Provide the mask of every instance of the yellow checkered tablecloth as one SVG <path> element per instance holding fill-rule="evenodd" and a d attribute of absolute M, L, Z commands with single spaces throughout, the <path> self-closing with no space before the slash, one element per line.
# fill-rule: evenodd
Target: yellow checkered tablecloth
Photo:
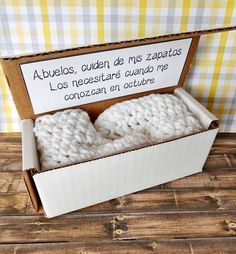
<path fill-rule="evenodd" d="M 26 0 L 22 1 L 12 0 L 0 0 L 0 56 L 6 56 L 26 53 L 39 52 L 47 50 L 68 48 L 77 46 L 155 36 L 163 34 L 190 31 L 236 25 L 236 1 L 232 0 L 225 1 L 213 0 L 198 0 L 194 1 L 186 0 L 179 1 L 171 0 L 162 0 L 158 1 L 152 0 L 109 0 L 83 0 L 77 1 L 73 0 L 67 1 Z M 220 130 L 227 132 L 236 132 L 236 31 L 227 32 L 202 36 L 194 62 L 185 84 L 185 88 L 197 99 L 217 116 L 220 120 Z M 20 129 L 18 115 L 0 67 L 0 131 L 16 131 Z"/>

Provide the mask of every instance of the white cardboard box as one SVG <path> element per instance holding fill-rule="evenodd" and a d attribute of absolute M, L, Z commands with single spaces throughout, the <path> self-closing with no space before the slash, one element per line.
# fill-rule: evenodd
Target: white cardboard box
<path fill-rule="evenodd" d="M 147 39 L 66 50 L 29 56 L 6 58 L 1 61 L 15 102 L 22 120 L 23 175 L 33 204 L 37 211 L 43 210 L 45 215 L 49 218 L 121 196 L 190 175 L 201 171 L 205 162 L 218 130 L 218 119 L 208 111 L 181 87 L 189 70 L 201 34 L 227 30 L 223 29 L 203 31 L 189 33 L 163 36 Z M 34 120 L 37 116 L 65 108 L 78 106 L 87 111 L 93 119 L 106 108 L 116 102 L 153 93 L 164 92 L 173 93 L 184 101 L 188 107 L 200 121 L 206 131 L 154 145 L 66 167 L 40 172 L 40 165 L 33 132 Z M 88 99 L 77 101 L 69 101 L 67 105 L 62 99 L 64 95 L 59 91 L 48 91 L 48 82 L 35 77 L 35 70 L 45 70 L 57 65 L 63 67 L 63 64 L 70 64 L 76 66 L 92 59 L 107 59 L 111 62 L 119 56 L 125 58 L 130 52 L 134 55 L 156 51 L 165 51 L 165 47 L 174 49 L 177 44 L 182 56 L 172 59 L 161 59 L 158 64 L 168 63 L 166 74 L 150 74 L 149 79 L 153 78 L 159 80 L 151 87 L 145 87 L 140 90 L 124 89 L 119 93 L 107 93 L 104 98 L 100 94 Z M 118 81 L 124 84 L 133 84 L 131 79 L 122 78 Z M 122 75 L 131 65 L 120 67 Z M 53 77 L 50 85 L 58 83 L 57 77 Z M 65 78 L 67 83 L 72 85 L 71 77 Z M 65 91 L 73 92 L 72 86 Z M 103 81 L 97 85 L 105 85 Z M 136 65 L 132 62 L 132 68 Z M 52 94 L 54 99 L 50 101 Z M 114 71 L 119 70 L 112 67 Z M 60 73 L 59 78 L 63 79 Z M 35 95 L 34 87 L 37 91 Z"/>
<path fill-rule="evenodd" d="M 218 129 L 214 128 L 200 133 L 155 145 L 91 161 L 40 173 L 34 174 L 33 178 L 41 200 L 46 216 L 50 218 L 62 214 L 134 192 L 190 175 L 201 171 L 214 140 Z M 39 163 L 35 143 L 32 120 L 22 120 L 23 162 L 24 169 L 31 168 L 38 168 Z M 197 115 L 206 130 L 210 127 L 211 123 L 217 119 L 206 110 L 187 93 L 181 88 L 177 88 L 174 93 L 185 101 L 189 109 Z"/>

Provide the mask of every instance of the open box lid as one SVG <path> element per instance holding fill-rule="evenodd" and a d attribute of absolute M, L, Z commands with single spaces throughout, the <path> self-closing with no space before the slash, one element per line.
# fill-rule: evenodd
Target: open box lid
<path fill-rule="evenodd" d="M 15 103 L 21 119 L 34 119 L 39 115 L 64 109 L 78 106 L 88 112 L 93 119 L 106 108 L 115 103 L 125 99 L 129 99 L 155 92 L 169 92 L 180 86 L 182 86 L 189 70 L 198 45 L 199 39 L 202 34 L 228 31 L 236 29 L 236 26 L 222 28 L 167 35 L 143 39 L 97 45 L 23 56 L 3 58 L 1 62 Z"/>

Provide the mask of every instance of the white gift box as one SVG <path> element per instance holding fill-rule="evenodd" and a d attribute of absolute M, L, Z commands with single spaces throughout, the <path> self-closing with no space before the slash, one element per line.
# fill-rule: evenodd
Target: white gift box
<path fill-rule="evenodd" d="M 192 62 L 201 34 L 230 30 L 234 28 L 223 28 L 210 30 L 162 36 L 145 39 L 85 47 L 31 55 L 7 58 L 1 59 L 4 71 L 22 122 L 23 176 L 34 207 L 38 211 L 44 211 L 45 216 L 51 218 L 69 212 L 154 186 L 196 173 L 201 171 L 208 155 L 218 130 L 218 119 L 182 88 L 183 84 Z M 181 99 L 192 113 L 197 117 L 204 128 L 202 132 L 161 143 L 65 167 L 58 168 L 46 171 L 40 171 L 39 156 L 36 147 L 35 137 L 33 131 L 34 119 L 44 114 L 49 114 L 65 108 L 81 108 L 87 111 L 93 121 L 106 108 L 117 102 L 146 95 L 151 93 L 172 93 Z M 130 74 L 135 70 L 141 71 L 135 77 Z M 143 85 L 136 85 L 142 82 L 144 77 Z"/>

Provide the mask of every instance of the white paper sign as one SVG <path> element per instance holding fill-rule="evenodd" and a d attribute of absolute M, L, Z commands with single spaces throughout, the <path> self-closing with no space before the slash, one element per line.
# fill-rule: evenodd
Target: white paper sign
<path fill-rule="evenodd" d="M 42 113 L 55 110 L 94 102 L 157 89 L 177 85 L 187 56 L 192 39 L 182 39 L 173 41 L 118 49 L 76 56 L 72 56 L 23 64 L 20 66 L 35 114 Z"/>

